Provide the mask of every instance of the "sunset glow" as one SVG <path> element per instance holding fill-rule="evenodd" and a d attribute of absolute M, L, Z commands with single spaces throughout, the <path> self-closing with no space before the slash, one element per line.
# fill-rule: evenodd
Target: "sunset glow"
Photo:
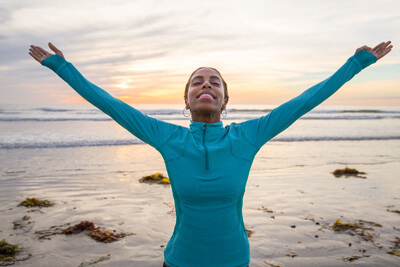
<path fill-rule="evenodd" d="M 11 1 L 2 4 L 0 26 L 2 34 L 0 39 L 2 54 L 0 61 L 0 103 L 77 103 L 85 101 L 54 74 L 34 61 L 28 54 L 29 44 L 36 44 L 50 51 L 46 45 L 50 41 L 63 51 L 66 57 L 87 79 L 121 100 L 131 103 L 183 103 L 183 89 L 191 72 L 202 65 L 218 68 L 228 83 L 231 104 L 280 104 L 330 76 L 362 45 L 374 46 L 383 41 L 391 40 L 394 46 L 393 51 L 386 57 L 359 74 L 325 104 L 338 105 L 356 103 L 367 105 L 400 105 L 400 55 L 396 46 L 400 43 L 400 2 L 396 0 L 377 1 L 281 1 L 204 1 L 194 9 L 191 1 L 174 0 L 169 2 L 151 1 L 113 1 L 100 0 L 95 6 L 83 1 L 71 1 L 63 6 L 49 0 L 41 0 L 34 3 Z"/>

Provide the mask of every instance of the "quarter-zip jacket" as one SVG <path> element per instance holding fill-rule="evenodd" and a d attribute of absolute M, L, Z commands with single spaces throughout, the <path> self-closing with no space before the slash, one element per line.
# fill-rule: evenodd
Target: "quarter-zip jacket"
<path fill-rule="evenodd" d="M 211 124 L 191 121 L 190 128 L 179 126 L 149 117 L 125 103 L 113 97 L 105 91 L 85 79 L 73 65 L 57 55 L 53 55 L 41 62 L 54 71 L 85 99 L 108 115 L 134 135 L 155 148 L 160 152 L 165 162 L 175 203 L 176 223 L 172 236 L 164 251 L 165 262 L 172 267 L 244 267 L 250 264 L 250 249 L 242 215 L 242 203 L 249 172 L 255 155 L 264 144 L 289 126 L 300 117 L 329 97 L 361 70 L 376 61 L 376 57 L 364 49 L 348 59 L 344 65 L 330 77 L 308 89 L 298 96 L 274 109 L 265 116 L 239 123 L 233 123 L 224 127 L 221 121 Z"/>

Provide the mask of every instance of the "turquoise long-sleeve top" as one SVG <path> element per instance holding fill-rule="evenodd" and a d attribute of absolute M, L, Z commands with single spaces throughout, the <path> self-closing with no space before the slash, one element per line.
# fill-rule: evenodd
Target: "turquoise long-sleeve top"
<path fill-rule="evenodd" d="M 255 155 L 264 144 L 288 127 L 299 118 L 329 97 L 361 70 L 377 60 L 370 52 L 362 50 L 347 60 L 343 66 L 327 79 L 315 85 L 296 97 L 274 109 L 264 116 L 239 123 L 233 123 L 224 127 L 221 121 L 213 124 L 191 121 L 189 129 L 149 117 L 127 104 L 113 97 L 108 93 L 85 79 L 73 65 L 57 55 L 50 56 L 41 62 L 55 72 L 86 100 L 104 112 L 138 138 L 157 149 L 164 159 L 170 181 L 175 204 L 176 222 L 172 236 L 164 251 L 164 260 L 170 267 L 244 267 L 250 264 L 250 248 L 242 214 L 242 203 L 249 172 Z"/>

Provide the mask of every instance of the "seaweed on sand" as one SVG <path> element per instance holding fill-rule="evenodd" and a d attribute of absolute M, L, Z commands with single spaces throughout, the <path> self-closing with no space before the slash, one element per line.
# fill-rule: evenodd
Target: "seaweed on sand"
<path fill-rule="evenodd" d="M 265 207 L 262 205 L 261 207 L 257 208 L 257 210 L 261 210 L 265 213 L 274 213 L 274 211 L 266 207 Z"/>
<path fill-rule="evenodd" d="M 345 261 L 352 262 L 356 260 L 360 259 L 364 257 L 370 257 L 370 255 L 361 255 L 363 256 L 356 255 L 352 255 L 354 256 L 343 257 L 342 260 Z"/>
<path fill-rule="evenodd" d="M 160 173 L 156 173 L 151 175 L 142 177 L 139 181 L 139 182 L 144 183 L 142 182 L 152 184 L 154 183 L 161 184 L 170 184 L 170 182 L 168 178 L 164 176 Z"/>
<path fill-rule="evenodd" d="M 248 230 L 246 226 L 245 225 L 245 229 L 248 237 L 249 237 L 250 239 L 251 235 L 255 232 L 253 231 L 249 229 Z"/>
<path fill-rule="evenodd" d="M 353 223 L 342 223 L 340 219 L 338 219 L 330 228 L 336 232 L 343 233 L 341 232 L 347 233 L 353 236 L 356 235 L 360 237 L 364 240 L 367 241 L 372 241 L 372 243 L 375 236 L 373 232 L 374 229 L 371 227 L 382 227 L 382 225 L 374 222 L 365 221 L 363 220 L 359 220 Z M 376 244 L 377 246 L 381 248 L 380 244 Z"/>
<path fill-rule="evenodd" d="M 4 240 L 0 240 L 0 266 L 7 266 L 12 265 L 17 261 L 24 261 L 30 258 L 33 255 L 29 254 L 24 257 L 17 257 L 17 255 L 21 252 L 21 248 L 20 245 L 14 245 L 7 242 L 3 239 Z"/>
<path fill-rule="evenodd" d="M 391 210 L 387 209 L 387 211 L 395 213 L 400 214 L 400 210 Z"/>
<path fill-rule="evenodd" d="M 87 230 L 87 235 L 90 235 L 89 236 L 97 241 L 105 243 L 110 243 L 118 240 L 124 237 L 128 234 L 122 233 L 114 233 L 97 226 L 97 225 L 92 222 L 87 221 L 83 221 L 80 223 L 75 225 L 68 228 L 63 231 L 63 233 L 67 235 L 72 234 L 77 234 L 82 232 L 83 231 Z"/>
<path fill-rule="evenodd" d="M 394 241 L 390 241 L 395 245 L 388 247 L 392 250 L 387 252 L 389 254 L 390 254 L 400 257 L 400 238 L 396 236 Z"/>
<path fill-rule="evenodd" d="M 39 239 L 46 239 L 50 240 L 51 238 L 49 237 L 55 235 L 59 234 L 63 234 L 64 229 L 65 225 L 62 225 L 58 226 L 53 226 L 46 230 L 35 231 L 35 234 L 37 234 Z M 70 223 L 66 224 L 69 225 L 69 224 Z"/>
<path fill-rule="evenodd" d="M 68 235 L 73 234 L 78 234 L 86 230 L 86 234 L 98 242 L 109 243 L 116 241 L 124 237 L 133 234 L 127 233 L 115 233 L 115 231 L 109 231 L 103 228 L 96 225 L 95 223 L 87 221 L 81 221 L 80 223 L 69 227 L 64 229 L 59 226 L 52 226 L 49 230 L 39 231 L 34 232 L 39 235 L 39 239 L 47 238 L 52 235 L 60 234 L 64 234 Z"/>
<path fill-rule="evenodd" d="M 29 232 L 32 228 L 33 227 L 32 222 L 33 221 L 29 221 L 31 217 L 30 217 L 26 215 L 21 218 L 21 219 L 13 221 L 13 229 L 16 230 L 21 229 L 25 232 Z"/>
<path fill-rule="evenodd" d="M 20 250 L 20 249 L 19 245 L 14 245 L 7 242 L 3 239 L 4 240 L 0 240 L 0 259 L 2 260 L 6 260 L 9 258 L 14 258 Z"/>
<path fill-rule="evenodd" d="M 19 206 L 32 207 L 49 207 L 54 205 L 54 204 L 47 200 L 40 200 L 37 198 L 26 198 L 26 200 L 22 201 L 19 205 Z"/>
<path fill-rule="evenodd" d="M 347 167 L 343 169 L 337 169 L 333 171 L 333 175 L 338 178 L 344 175 L 346 178 L 350 176 L 358 177 L 359 178 L 366 179 L 366 177 L 364 176 L 360 176 L 360 174 L 366 174 L 365 172 L 359 171 L 358 170 L 354 168 L 349 168 Z"/>

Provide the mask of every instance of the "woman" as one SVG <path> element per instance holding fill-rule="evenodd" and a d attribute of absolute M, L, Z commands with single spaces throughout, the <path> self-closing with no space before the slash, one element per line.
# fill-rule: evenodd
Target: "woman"
<path fill-rule="evenodd" d="M 389 42 L 383 42 L 372 49 L 367 46 L 360 47 L 337 72 L 327 79 L 312 87 L 293 99 L 274 109 L 265 116 L 240 123 L 235 123 L 222 127 L 221 114 L 225 109 L 229 98 L 226 84 L 219 72 L 211 68 L 201 68 L 192 73 L 185 88 L 185 104 L 191 115 L 190 128 L 175 125 L 149 117 L 110 95 L 106 92 L 88 81 L 77 71 L 73 65 L 65 60 L 62 52 L 49 42 L 49 48 L 54 51 L 54 56 L 38 46 L 31 46 L 29 54 L 36 60 L 54 71 L 85 99 L 111 117 L 134 135 L 158 150 L 163 157 L 171 183 L 176 213 L 176 223 L 173 234 L 164 251 L 164 266 L 179 267 L 205 266 L 210 267 L 244 267 L 250 264 L 250 249 L 242 215 L 242 204 L 246 183 L 253 159 L 258 151 L 265 143 L 288 127 L 300 117 L 324 101 L 360 71 L 389 53 L 392 47 Z"/>

